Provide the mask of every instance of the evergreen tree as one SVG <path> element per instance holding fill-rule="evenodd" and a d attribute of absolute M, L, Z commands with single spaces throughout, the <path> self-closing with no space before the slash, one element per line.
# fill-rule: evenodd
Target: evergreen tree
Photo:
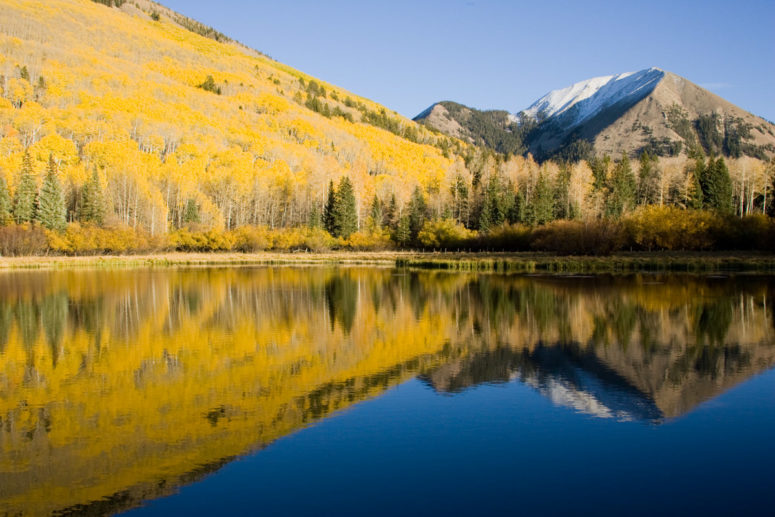
<path fill-rule="evenodd" d="M 493 223 L 492 205 L 487 198 L 483 205 L 479 215 L 478 228 L 481 233 L 487 233 L 494 226 Z"/>
<path fill-rule="evenodd" d="M 574 207 L 571 206 L 570 195 L 570 186 L 571 172 L 569 164 L 564 164 L 560 170 L 554 188 L 554 219 L 573 219 L 575 215 Z"/>
<path fill-rule="evenodd" d="M 610 180 L 609 189 L 610 192 L 607 201 L 607 211 L 608 215 L 617 218 L 634 207 L 635 203 L 636 189 L 636 181 L 627 154 L 623 152 L 622 159 L 616 165 L 613 170 Z"/>
<path fill-rule="evenodd" d="M 198 223 L 200 222 L 199 208 L 197 203 L 195 199 L 189 198 L 186 202 L 184 209 L 183 218 L 183 222 L 187 224 Z"/>
<path fill-rule="evenodd" d="M 313 203 L 313 205 L 308 216 L 308 228 L 319 228 L 321 225 L 321 216 L 319 208 L 317 203 Z"/>
<path fill-rule="evenodd" d="M 12 205 L 10 196 L 4 178 L 0 177 L 0 226 L 9 224 L 12 220 Z"/>
<path fill-rule="evenodd" d="M 717 210 L 723 213 L 731 213 L 733 209 L 733 191 L 731 179 L 726 164 L 721 156 L 716 161 L 711 156 L 706 167 L 700 179 L 700 183 L 703 195 L 703 206 L 709 208 Z"/>
<path fill-rule="evenodd" d="M 411 233 L 410 222 L 410 218 L 407 214 L 398 219 L 395 230 L 393 233 L 393 238 L 395 242 L 402 246 L 408 245 L 412 238 Z"/>
<path fill-rule="evenodd" d="M 640 167 L 638 176 L 637 203 L 641 205 L 652 204 L 658 202 L 659 192 L 659 171 L 656 165 L 656 157 L 652 156 L 647 152 L 643 152 L 640 157 Z"/>
<path fill-rule="evenodd" d="M 411 240 L 416 240 L 417 236 L 421 230 L 427 218 L 427 205 L 423 194 L 419 187 L 415 187 L 409 205 L 409 223 Z"/>
<path fill-rule="evenodd" d="M 378 196 L 375 194 L 372 200 L 370 214 L 370 223 L 373 229 L 378 229 L 382 226 L 383 216 L 383 205 Z"/>
<path fill-rule="evenodd" d="M 454 183 L 451 188 L 452 200 L 452 217 L 459 223 L 467 226 L 469 223 L 469 202 L 468 198 L 469 194 L 468 187 L 464 179 L 461 175 L 457 175 Z"/>
<path fill-rule="evenodd" d="M 29 151 L 25 151 L 21 170 L 19 176 L 13 202 L 13 217 L 18 224 L 28 223 L 33 222 L 35 215 L 35 208 L 37 200 L 37 186 L 33 175 L 31 158 Z"/>
<path fill-rule="evenodd" d="M 358 218 L 354 190 L 352 184 L 347 176 L 343 176 L 338 186 L 335 197 L 335 206 L 334 215 L 336 236 L 342 237 L 346 239 L 357 230 L 358 224 Z"/>
<path fill-rule="evenodd" d="M 104 222 L 104 207 L 102 191 L 96 166 L 92 172 L 92 174 L 85 184 L 81 191 L 80 201 L 78 213 L 78 218 L 80 221 L 100 225 Z M 189 204 L 194 200 L 188 200 L 184 214 L 184 220 L 191 216 Z M 185 221 L 188 222 L 198 222 L 198 212 L 196 221 Z"/>
<path fill-rule="evenodd" d="M 696 209 L 702 209 L 704 204 L 701 180 L 705 171 L 704 163 L 702 159 L 696 159 L 694 170 L 690 171 L 689 182 L 687 192 L 687 208 Z"/>
<path fill-rule="evenodd" d="M 539 174 L 536 184 L 530 214 L 530 224 L 544 224 L 552 220 L 554 211 L 554 193 L 545 175 L 542 170 Z"/>
<path fill-rule="evenodd" d="M 397 202 L 394 192 L 390 199 L 383 212 L 383 219 L 382 224 L 392 230 L 396 229 L 398 222 L 398 213 Z"/>
<path fill-rule="evenodd" d="M 57 176 L 57 166 L 52 155 L 50 155 L 47 172 L 44 178 L 39 197 L 38 206 L 36 213 L 36 220 L 44 227 L 51 230 L 63 231 L 67 226 L 65 200 L 59 180 Z"/>
<path fill-rule="evenodd" d="M 334 186 L 333 179 L 329 183 L 327 199 L 324 209 L 323 220 L 323 225 L 325 230 L 332 235 L 336 235 L 336 220 L 335 213 L 337 201 L 336 191 Z"/>

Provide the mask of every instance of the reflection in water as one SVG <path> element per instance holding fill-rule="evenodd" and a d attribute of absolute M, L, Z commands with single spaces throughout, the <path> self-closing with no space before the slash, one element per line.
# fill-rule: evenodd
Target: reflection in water
<path fill-rule="evenodd" d="M 583 413 L 626 420 L 658 421 L 682 414 L 733 385 L 775 364 L 772 309 L 768 305 L 774 280 L 761 277 L 714 279 L 691 277 L 564 278 L 404 272 L 384 269 L 256 269 L 12 273 L 0 275 L 0 513 L 84 510 L 103 513 L 133 506 L 140 500 L 162 495 L 309 423 L 417 375 L 440 392 L 457 392 L 479 383 L 520 379 L 555 402 Z"/>

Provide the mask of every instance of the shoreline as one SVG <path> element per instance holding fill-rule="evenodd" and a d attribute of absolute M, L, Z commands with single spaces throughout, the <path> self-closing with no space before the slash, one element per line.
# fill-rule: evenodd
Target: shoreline
<path fill-rule="evenodd" d="M 373 266 L 444 270 L 523 273 L 539 272 L 556 273 L 605 273 L 660 272 L 762 272 L 775 273 L 775 254 L 747 252 L 634 252 L 614 254 L 609 256 L 571 256 L 532 252 L 459 252 L 370 251 L 358 252 L 335 252 L 187 253 L 183 252 L 139 255 L 55 256 L 0 257 L 0 271 L 43 269 L 122 268 L 257 266 Z"/>

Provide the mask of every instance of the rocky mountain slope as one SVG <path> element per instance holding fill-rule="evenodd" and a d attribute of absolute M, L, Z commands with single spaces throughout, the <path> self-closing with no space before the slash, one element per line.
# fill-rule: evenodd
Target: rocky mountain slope
<path fill-rule="evenodd" d="M 765 159 L 775 155 L 775 124 L 747 112 L 712 93 L 677 75 L 654 67 L 636 72 L 593 78 L 550 92 L 516 115 L 503 111 L 480 111 L 450 102 L 436 103 L 414 119 L 445 133 L 504 152 L 520 154 L 529 152 L 540 159 L 555 157 L 576 159 L 604 153 L 617 154 L 624 152 L 635 154 L 645 151 L 661 156 L 701 153 L 739 157 L 745 155 Z"/>

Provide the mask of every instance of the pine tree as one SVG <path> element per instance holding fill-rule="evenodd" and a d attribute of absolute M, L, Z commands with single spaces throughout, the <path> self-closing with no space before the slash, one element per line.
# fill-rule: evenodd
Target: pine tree
<path fill-rule="evenodd" d="M 13 216 L 17 224 L 20 224 L 33 222 L 35 215 L 35 208 L 37 200 L 37 186 L 33 175 L 31 158 L 29 151 L 25 151 L 21 170 L 19 176 L 13 202 Z"/>
<path fill-rule="evenodd" d="M 411 240 L 415 240 L 425 223 L 427 216 L 427 205 L 423 194 L 419 187 L 415 187 L 409 205 L 409 223 Z"/>
<path fill-rule="evenodd" d="M 733 191 L 731 179 L 726 164 L 721 156 L 716 160 L 710 157 L 706 168 L 700 179 L 700 182 L 703 195 L 703 206 L 717 210 L 723 213 L 731 213 L 733 209 Z"/>
<path fill-rule="evenodd" d="M 375 194 L 372 200 L 370 214 L 370 224 L 373 229 L 378 229 L 382 226 L 383 214 L 384 210 L 383 205 L 378 196 Z"/>
<path fill-rule="evenodd" d="M 195 199 L 189 198 L 186 203 L 184 210 L 183 217 L 183 222 L 187 224 L 198 223 L 200 222 L 199 208 L 197 204 Z"/>
<path fill-rule="evenodd" d="M 6 183 L 4 178 L 0 177 L 0 226 L 9 224 L 12 220 L 12 205 L 11 200 Z"/>
<path fill-rule="evenodd" d="M 640 157 L 640 167 L 638 176 L 637 199 L 637 203 L 641 205 L 652 204 L 657 203 L 659 192 L 659 171 L 656 166 L 656 158 L 651 156 L 648 152 L 643 152 Z"/>
<path fill-rule="evenodd" d="M 343 176 L 338 186 L 335 197 L 335 208 L 334 212 L 335 226 L 335 235 L 346 239 L 357 230 L 358 224 L 358 220 L 354 190 L 352 184 L 347 176 Z"/>
<path fill-rule="evenodd" d="M 327 199 L 324 209 L 323 220 L 324 229 L 333 236 L 336 234 L 336 220 L 335 213 L 337 201 L 337 196 L 333 181 L 332 179 L 329 184 Z"/>
<path fill-rule="evenodd" d="M 383 218 L 382 225 L 389 228 L 394 231 L 397 226 L 398 222 L 398 213 L 397 202 L 394 192 L 389 201 L 385 207 L 383 213 Z"/>
<path fill-rule="evenodd" d="M 51 230 L 62 231 L 66 228 L 67 223 L 66 218 L 66 207 L 61 185 L 57 176 L 57 166 L 52 155 L 50 154 L 48 168 L 40 192 L 38 207 L 36 213 L 36 220 L 44 227 Z"/>
<path fill-rule="evenodd" d="M 410 216 L 404 215 L 398 219 L 395 230 L 393 233 L 393 238 L 395 242 L 402 246 L 408 245 L 412 238 L 411 234 L 410 221 Z"/>
<path fill-rule="evenodd" d="M 535 188 L 531 210 L 530 224 L 544 224 L 552 220 L 554 212 L 554 195 L 550 184 L 543 171 L 540 171 Z"/>
<path fill-rule="evenodd" d="M 90 177 L 84 185 L 81 191 L 80 202 L 78 212 L 78 218 L 81 222 L 92 223 L 100 226 L 104 221 L 104 207 L 102 191 L 97 170 L 95 166 Z M 193 200 L 188 200 L 186 207 L 186 212 L 184 212 L 184 220 L 191 215 L 187 213 L 189 207 L 189 203 Z"/>
<path fill-rule="evenodd" d="M 697 159 L 694 168 L 690 173 L 689 182 L 687 192 L 687 208 L 696 209 L 702 209 L 704 204 L 702 187 L 701 182 L 705 172 L 705 167 L 702 159 Z"/>
<path fill-rule="evenodd" d="M 469 225 L 469 194 L 468 187 L 464 179 L 461 175 L 457 175 L 454 183 L 451 188 L 452 200 L 452 217 L 459 223 L 465 225 Z"/>
<path fill-rule="evenodd" d="M 610 192 L 607 201 L 607 214 L 617 218 L 633 208 L 635 204 L 636 188 L 636 181 L 627 154 L 623 152 L 621 161 L 614 168 L 610 180 L 609 188 Z"/>

